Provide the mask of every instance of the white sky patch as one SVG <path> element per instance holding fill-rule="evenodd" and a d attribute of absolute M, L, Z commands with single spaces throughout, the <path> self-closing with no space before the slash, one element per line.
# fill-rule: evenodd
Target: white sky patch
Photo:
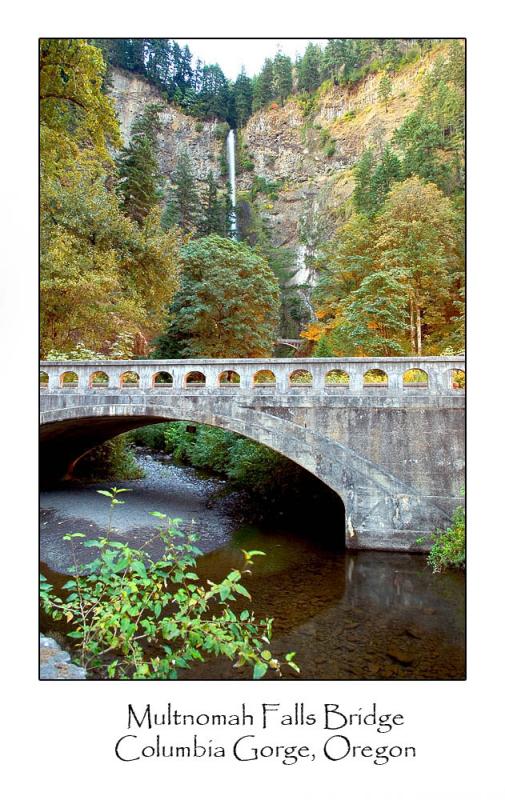
<path fill-rule="evenodd" d="M 310 41 L 325 46 L 327 39 L 280 39 L 228 39 L 176 39 L 181 46 L 188 45 L 195 61 L 198 57 L 207 64 L 218 63 L 228 79 L 235 80 L 243 65 L 247 74 L 251 77 L 259 72 L 265 59 L 274 57 L 279 49 L 294 60 L 297 54 L 302 55 Z"/>

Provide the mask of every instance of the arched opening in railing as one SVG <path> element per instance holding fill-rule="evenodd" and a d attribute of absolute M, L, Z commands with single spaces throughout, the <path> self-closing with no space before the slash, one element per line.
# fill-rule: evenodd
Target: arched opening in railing
<path fill-rule="evenodd" d="M 344 388 L 348 388 L 350 379 L 349 378 L 349 374 L 343 370 L 339 369 L 333 369 L 326 374 L 325 379 L 325 386 L 336 386 Z"/>
<path fill-rule="evenodd" d="M 90 376 L 89 381 L 89 388 L 107 388 L 109 385 L 109 376 L 105 372 L 101 371 L 96 371 Z"/>
<path fill-rule="evenodd" d="M 312 386 L 312 374 L 308 370 L 302 369 L 299 369 L 292 371 L 289 377 L 289 386 Z"/>
<path fill-rule="evenodd" d="M 39 382 L 40 384 L 40 388 L 45 389 L 49 388 L 48 387 L 49 381 L 49 374 L 43 371 L 40 371 L 40 377 Z"/>
<path fill-rule="evenodd" d="M 429 383 L 428 374 L 423 369 L 415 368 L 406 371 L 403 375 L 403 386 L 406 388 L 427 388 Z"/>
<path fill-rule="evenodd" d="M 253 387 L 274 387 L 276 383 L 276 377 L 274 373 L 270 370 L 259 370 L 254 374 L 253 379 Z"/>
<path fill-rule="evenodd" d="M 225 386 L 240 385 L 240 374 L 233 370 L 227 370 L 222 372 L 219 376 L 218 381 L 219 386 Z"/>
<path fill-rule="evenodd" d="M 205 376 L 202 372 L 198 371 L 191 371 L 185 375 L 184 384 L 186 386 L 190 386 L 191 388 L 195 388 L 205 386 L 206 380 Z"/>
<path fill-rule="evenodd" d="M 120 375 L 120 388 L 129 388 L 138 387 L 140 384 L 140 379 L 138 373 L 131 371 L 126 371 Z"/>
<path fill-rule="evenodd" d="M 451 386 L 453 390 L 465 391 L 466 385 L 466 374 L 464 370 L 460 369 L 452 369 L 451 372 Z"/>
<path fill-rule="evenodd" d="M 60 375 L 60 386 L 63 388 L 74 388 L 78 386 L 79 382 L 78 375 L 73 371 L 66 371 Z"/>
<path fill-rule="evenodd" d="M 368 370 L 363 377 L 363 388 L 387 388 L 388 384 L 388 376 L 383 370 L 376 368 Z"/>
<path fill-rule="evenodd" d="M 155 373 L 152 379 L 152 384 L 153 388 L 173 388 L 173 376 L 169 372 L 163 371 Z"/>

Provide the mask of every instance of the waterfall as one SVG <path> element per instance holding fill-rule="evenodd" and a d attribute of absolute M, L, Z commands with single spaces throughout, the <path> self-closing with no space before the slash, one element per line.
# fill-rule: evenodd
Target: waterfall
<path fill-rule="evenodd" d="M 227 139 L 227 152 L 228 170 L 230 189 L 231 210 L 230 221 L 231 234 L 233 239 L 237 238 L 236 205 L 236 193 L 235 170 L 235 133 L 233 129 L 230 129 Z"/>

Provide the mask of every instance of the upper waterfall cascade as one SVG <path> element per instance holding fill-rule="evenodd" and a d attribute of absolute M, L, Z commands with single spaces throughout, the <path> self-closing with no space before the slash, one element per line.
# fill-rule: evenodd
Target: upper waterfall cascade
<path fill-rule="evenodd" d="M 237 238 L 236 205 L 236 191 L 235 168 L 235 133 L 233 129 L 230 129 L 227 139 L 227 150 L 228 170 L 230 190 L 231 211 L 230 220 L 230 225 L 232 237 L 235 239 Z"/>

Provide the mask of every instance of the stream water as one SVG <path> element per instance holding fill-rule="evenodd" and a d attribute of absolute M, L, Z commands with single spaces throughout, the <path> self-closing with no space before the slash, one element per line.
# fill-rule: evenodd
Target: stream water
<path fill-rule="evenodd" d="M 241 549 L 261 549 L 268 555 L 255 561 L 254 573 L 245 582 L 253 598 L 251 605 L 258 617 L 275 617 L 272 650 L 276 655 L 294 650 L 302 671 L 300 677 L 290 670 L 285 679 L 461 679 L 465 678 L 465 643 L 464 578 L 460 573 L 432 574 L 424 556 L 401 553 L 340 551 L 333 543 L 332 519 L 328 519 L 326 531 L 310 529 L 310 525 L 241 525 L 225 500 L 214 499 L 225 484 L 216 478 L 199 475 L 193 468 L 172 464 L 169 458 L 143 452 L 136 456 L 146 475 L 142 480 L 118 482 L 120 486 L 132 489 L 124 506 L 117 506 L 113 520 L 116 536 L 139 546 L 151 535 L 157 522 L 147 512 L 156 510 L 182 520 L 182 529 L 197 531 L 201 537 L 198 544 L 203 553 L 196 564 L 199 576 L 217 581 L 242 562 Z M 90 485 L 65 484 L 41 493 L 41 571 L 57 586 L 65 582 L 70 564 L 70 550 L 62 535 L 76 531 L 96 533 L 108 526 L 109 504 L 95 490 L 110 487 L 110 482 Z M 181 676 L 187 679 L 249 679 L 248 671 L 237 671 L 225 659 L 216 659 Z M 42 618 L 42 632 L 63 638 L 51 620 Z"/>

